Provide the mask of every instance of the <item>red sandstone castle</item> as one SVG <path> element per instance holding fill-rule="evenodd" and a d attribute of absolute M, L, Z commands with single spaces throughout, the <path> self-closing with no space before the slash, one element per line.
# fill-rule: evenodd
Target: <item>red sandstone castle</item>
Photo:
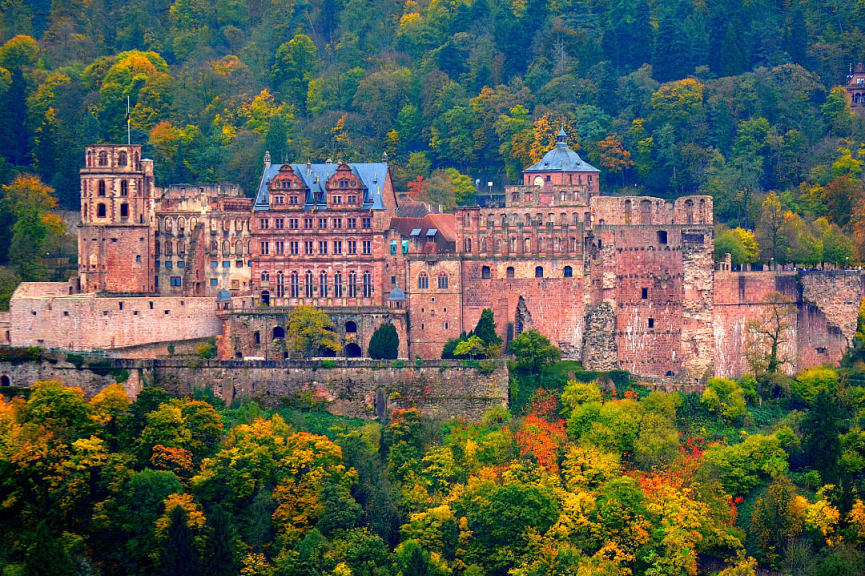
<path fill-rule="evenodd" d="M 714 269 L 712 198 L 688 195 L 673 202 L 642 196 L 601 196 L 597 171 L 568 146 L 566 133 L 560 130 L 555 147 L 524 171 L 522 185 L 506 187 L 504 208 L 463 207 L 452 214 L 401 215 L 387 163 L 272 164 L 268 154 L 254 202 L 230 186 L 154 186 L 152 162 L 141 158 L 140 146 L 88 146 L 82 178 L 78 277 L 67 283 L 24 283 L 12 298 L 10 339 L 13 345 L 37 345 L 72 350 L 110 349 L 127 356 L 152 356 L 218 335 L 220 359 L 283 359 L 287 314 L 296 304 L 314 305 L 327 311 L 336 324 L 345 357 L 364 357 L 374 329 L 388 321 L 398 328 L 401 358 L 438 358 L 446 341 L 474 328 L 484 308 L 491 308 L 504 341 L 533 328 L 592 370 L 627 369 L 639 375 L 696 384 L 712 374 L 739 375 L 747 371 L 748 321 L 766 314 L 768 294 L 779 291 L 797 305 L 788 322 L 783 353 L 790 371 L 839 360 L 855 332 L 856 316 L 863 293 L 861 276 L 856 272 L 814 273 L 738 272 Z"/>

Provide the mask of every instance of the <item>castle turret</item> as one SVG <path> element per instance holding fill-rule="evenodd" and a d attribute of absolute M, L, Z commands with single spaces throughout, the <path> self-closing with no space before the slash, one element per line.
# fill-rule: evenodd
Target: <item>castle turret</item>
<path fill-rule="evenodd" d="M 81 290 L 87 292 L 110 292 L 141 293 L 154 291 L 153 258 L 153 235 L 151 229 L 151 221 L 153 210 L 153 166 L 151 161 L 141 159 L 141 145 L 98 145 L 86 147 L 86 165 L 81 170 L 81 225 L 79 229 L 79 277 Z"/>

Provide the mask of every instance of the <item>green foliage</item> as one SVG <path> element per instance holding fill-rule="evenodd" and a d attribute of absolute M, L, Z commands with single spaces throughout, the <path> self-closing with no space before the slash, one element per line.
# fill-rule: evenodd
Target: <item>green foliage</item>
<path fill-rule="evenodd" d="M 701 402 L 709 411 L 717 414 L 729 422 L 739 421 L 746 414 L 745 394 L 743 389 L 736 381 L 726 378 L 713 378 L 708 380 L 706 388 L 701 397 Z"/>
<path fill-rule="evenodd" d="M 509 350 L 514 356 L 516 367 L 520 370 L 537 374 L 541 368 L 548 363 L 557 361 L 561 356 L 561 351 L 549 342 L 547 338 L 532 329 L 522 333 L 511 341 L 509 345 Z"/>
<path fill-rule="evenodd" d="M 723 259 L 725 254 L 731 253 L 731 261 L 734 266 L 739 266 L 743 264 L 756 262 L 759 256 L 759 247 L 753 233 L 740 228 L 736 228 L 731 230 L 725 230 L 716 235 L 715 242 L 715 258 L 719 261 Z"/>
<path fill-rule="evenodd" d="M 389 323 L 385 323 L 377 328 L 371 337 L 368 351 L 370 358 L 381 359 L 396 359 L 398 355 L 399 343 L 399 337 L 393 324 Z"/>
<path fill-rule="evenodd" d="M 335 353 L 341 349 L 334 330 L 333 322 L 325 312 L 309 306 L 296 306 L 291 312 L 288 317 L 286 336 L 287 341 L 293 354 L 308 359 L 318 354 L 320 350 L 327 350 Z"/>

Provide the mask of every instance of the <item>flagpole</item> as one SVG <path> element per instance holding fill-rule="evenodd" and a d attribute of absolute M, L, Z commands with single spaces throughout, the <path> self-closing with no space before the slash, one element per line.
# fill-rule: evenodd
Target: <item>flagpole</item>
<path fill-rule="evenodd" d="M 131 146 L 131 138 L 130 115 L 130 98 L 131 97 L 127 96 L 127 112 L 126 116 L 127 126 L 127 144 Z"/>

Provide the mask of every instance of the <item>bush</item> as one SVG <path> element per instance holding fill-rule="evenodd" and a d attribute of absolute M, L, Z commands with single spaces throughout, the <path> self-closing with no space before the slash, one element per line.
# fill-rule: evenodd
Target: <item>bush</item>
<path fill-rule="evenodd" d="M 372 335 L 369 346 L 369 354 L 371 358 L 378 359 L 395 359 L 398 357 L 399 339 L 396 329 L 393 324 L 388 322 L 378 327 Z"/>
<path fill-rule="evenodd" d="M 28 348 L 0 348 L 0 361 L 9 362 L 13 364 L 19 364 L 27 362 L 39 362 L 42 358 L 42 350 L 38 347 L 30 347 Z"/>
<path fill-rule="evenodd" d="M 210 359 L 215 357 L 217 353 L 217 347 L 214 340 L 212 338 L 209 342 L 203 343 L 199 343 L 196 347 L 196 352 L 198 356 L 202 359 Z"/>
<path fill-rule="evenodd" d="M 514 355 L 517 369 L 537 374 L 543 366 L 559 360 L 561 356 L 561 351 L 550 343 L 548 339 L 534 330 L 530 330 L 520 334 L 510 343 L 509 350 Z"/>

